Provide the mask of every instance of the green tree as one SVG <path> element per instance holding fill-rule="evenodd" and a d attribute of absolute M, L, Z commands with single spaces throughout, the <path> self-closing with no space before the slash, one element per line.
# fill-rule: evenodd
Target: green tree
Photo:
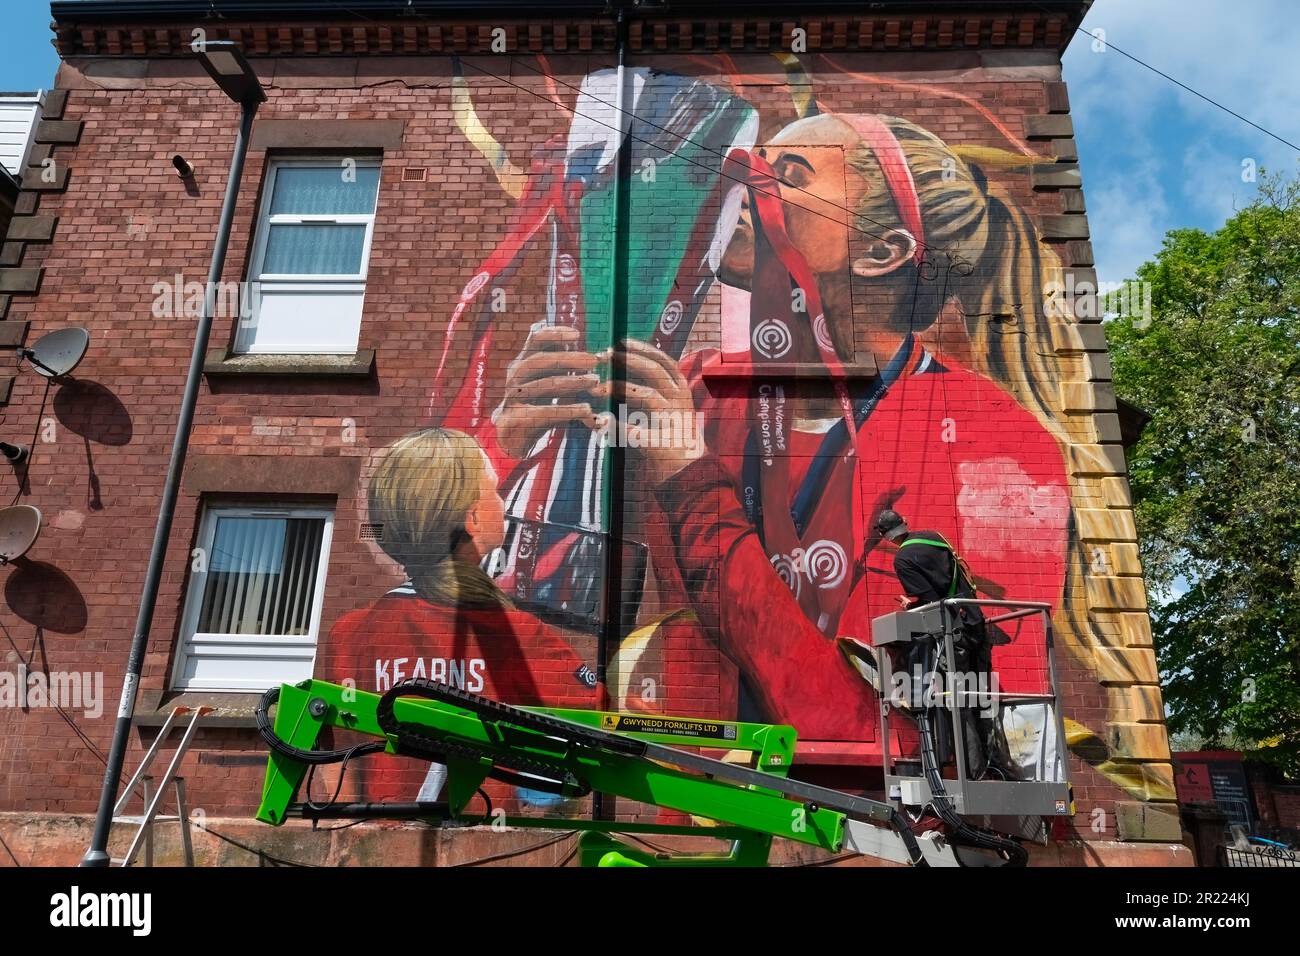
<path fill-rule="evenodd" d="M 1133 495 L 1171 732 L 1199 736 L 1213 746 L 1229 739 L 1257 748 L 1259 757 L 1291 775 L 1300 773 L 1300 218 L 1300 181 L 1264 176 L 1257 199 L 1212 235 L 1196 229 L 1171 230 L 1155 259 L 1139 268 L 1138 279 L 1151 284 L 1150 313 L 1143 317 L 1134 308 L 1106 323 L 1118 395 L 1152 413 L 1153 419 L 1129 457 Z"/>

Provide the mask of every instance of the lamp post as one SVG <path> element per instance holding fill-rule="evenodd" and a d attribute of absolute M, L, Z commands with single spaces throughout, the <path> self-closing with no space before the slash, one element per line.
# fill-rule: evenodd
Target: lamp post
<path fill-rule="evenodd" d="M 197 52 L 201 64 L 220 89 L 240 107 L 241 114 L 206 287 L 203 310 L 198 325 L 147 570 L 134 631 L 90 848 L 83 858 L 81 866 L 106 867 L 111 863 L 107 848 L 141 672 L 153 616 L 183 468 L 194 415 L 215 306 L 217 285 L 222 274 L 254 114 L 266 97 L 255 73 L 236 45 L 230 41 L 209 41 Z"/>

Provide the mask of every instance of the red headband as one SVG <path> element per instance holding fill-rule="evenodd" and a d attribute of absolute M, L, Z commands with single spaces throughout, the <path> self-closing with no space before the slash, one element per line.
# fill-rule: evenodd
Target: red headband
<path fill-rule="evenodd" d="M 897 138 L 881 118 L 873 114 L 833 114 L 854 129 L 877 159 L 904 226 L 917 242 L 912 259 L 919 265 L 926 253 L 920 205 L 913 177 L 904 152 Z"/>

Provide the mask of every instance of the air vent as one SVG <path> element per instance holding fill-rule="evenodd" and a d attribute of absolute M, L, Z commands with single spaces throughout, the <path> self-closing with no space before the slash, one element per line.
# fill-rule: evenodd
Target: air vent
<path fill-rule="evenodd" d="M 425 182 L 427 178 L 427 167 L 407 167 L 403 169 L 402 178 L 403 182 Z"/>
<path fill-rule="evenodd" d="M 363 523 L 360 527 L 360 540 L 365 541 L 378 541 L 382 540 L 383 530 L 383 523 Z"/>

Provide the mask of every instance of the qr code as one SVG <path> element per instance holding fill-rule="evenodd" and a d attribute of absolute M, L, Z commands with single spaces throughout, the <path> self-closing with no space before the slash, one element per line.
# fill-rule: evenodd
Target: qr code
<path fill-rule="evenodd" d="M 725 725 L 723 733 L 723 739 L 731 740 L 735 740 L 737 736 L 737 728 L 733 725 Z"/>

